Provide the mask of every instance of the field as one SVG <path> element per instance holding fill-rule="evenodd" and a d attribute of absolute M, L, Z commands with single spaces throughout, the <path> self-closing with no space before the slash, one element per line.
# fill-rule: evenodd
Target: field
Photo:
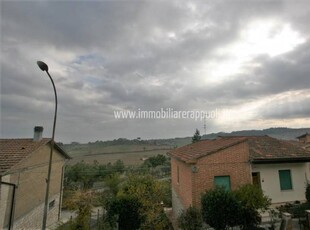
<path fill-rule="evenodd" d="M 124 145 L 102 146 L 92 146 L 88 144 L 79 144 L 79 145 L 67 147 L 66 149 L 69 154 L 72 158 L 69 162 L 69 164 L 74 164 L 78 162 L 83 161 L 87 163 L 92 163 L 95 161 L 99 162 L 100 164 L 104 164 L 113 163 L 118 160 L 122 160 L 125 165 L 138 165 L 142 163 L 144 159 L 160 154 L 165 155 L 168 151 L 172 149 L 170 146 L 146 145 Z"/>

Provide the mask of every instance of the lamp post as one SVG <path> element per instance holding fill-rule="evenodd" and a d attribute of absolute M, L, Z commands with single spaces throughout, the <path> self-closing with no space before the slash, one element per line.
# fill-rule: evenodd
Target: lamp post
<path fill-rule="evenodd" d="M 49 159 L 48 168 L 48 173 L 46 181 L 46 190 L 44 207 L 43 220 L 42 225 L 42 229 L 44 230 L 46 229 L 47 217 L 47 212 L 49 193 L 49 189 L 51 177 L 52 160 L 53 156 L 54 142 L 55 131 L 57 114 L 57 94 L 55 85 L 53 80 L 48 71 L 48 65 L 41 61 L 37 61 L 37 64 L 42 71 L 46 71 L 46 72 L 50 79 L 52 83 L 54 91 L 55 97 L 55 111 L 54 116 L 53 129 L 51 142 L 51 146 Z"/>

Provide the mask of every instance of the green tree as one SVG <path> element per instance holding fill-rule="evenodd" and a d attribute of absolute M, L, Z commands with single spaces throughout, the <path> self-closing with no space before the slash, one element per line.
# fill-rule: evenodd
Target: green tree
<path fill-rule="evenodd" d="M 198 209 L 193 207 L 189 207 L 188 209 L 182 211 L 182 212 L 178 218 L 178 227 L 183 230 L 198 230 L 202 229 L 203 223 L 203 221 L 201 213 Z"/>
<path fill-rule="evenodd" d="M 250 184 L 246 184 L 241 186 L 236 190 L 234 192 L 237 198 L 244 206 L 255 209 L 256 210 L 261 209 L 262 211 L 266 211 L 271 204 L 271 199 L 265 195 L 264 194 L 262 190 L 262 189 L 255 185 Z"/>
<path fill-rule="evenodd" d="M 164 164 L 168 163 L 167 157 L 163 156 L 165 155 L 159 154 L 158 155 L 151 157 L 144 161 L 143 165 L 146 165 L 148 167 L 154 168 L 161 165 L 166 165 Z"/>
<path fill-rule="evenodd" d="M 141 224 L 141 229 L 170 229 L 169 221 L 163 211 L 163 201 L 165 198 L 166 192 L 162 182 L 156 180 L 150 176 L 138 175 L 130 175 L 127 181 L 117 195 L 126 195 L 134 197 L 138 199 L 141 205 L 139 212 L 143 221 Z"/>
<path fill-rule="evenodd" d="M 307 202 L 308 202 L 309 205 L 310 203 L 310 185 L 308 182 L 307 184 L 305 194 Z"/>
<path fill-rule="evenodd" d="M 246 184 L 238 188 L 234 193 L 237 199 L 241 204 L 240 212 L 239 224 L 241 227 L 241 229 L 246 229 L 244 230 L 251 229 L 256 229 L 256 226 L 261 222 L 261 218 L 259 213 L 258 211 L 259 209 L 263 211 L 267 210 L 271 203 L 271 199 L 264 195 L 263 191 L 258 186 L 250 184 Z"/>
<path fill-rule="evenodd" d="M 86 230 L 90 229 L 89 226 L 90 217 L 91 213 L 91 207 L 92 209 L 91 202 L 91 193 L 82 193 L 78 202 L 78 210 L 77 212 L 78 214 L 75 220 L 75 229 L 80 230 Z"/>
<path fill-rule="evenodd" d="M 92 198 L 93 194 L 91 192 L 79 190 L 72 194 L 72 199 L 70 199 L 70 201 L 68 205 L 70 209 L 77 210 L 77 217 L 69 222 L 69 223 L 61 225 L 58 229 L 63 230 L 89 230 L 89 224 L 92 206 Z"/>
<path fill-rule="evenodd" d="M 203 193 L 201 200 L 203 220 L 211 226 L 217 230 L 224 230 L 230 227 L 236 226 L 239 215 L 240 208 L 240 204 L 232 192 L 228 191 L 221 187 L 218 187 L 212 190 L 208 190 L 204 195 Z"/>
<path fill-rule="evenodd" d="M 199 131 L 197 128 L 196 130 L 193 137 L 192 138 L 192 143 L 195 143 L 201 140 L 201 136 Z"/>
<path fill-rule="evenodd" d="M 125 195 L 123 195 L 113 199 L 108 203 L 107 208 L 107 216 L 110 222 L 111 226 L 114 226 L 116 221 L 118 222 L 118 229 L 120 230 L 133 229 L 131 230 L 139 229 L 142 221 L 141 216 L 139 213 L 139 209 L 141 208 L 141 205 L 139 201 L 136 197 Z"/>
<path fill-rule="evenodd" d="M 265 210 L 270 206 L 271 201 L 268 197 L 264 195 L 261 189 L 254 185 L 243 185 L 238 189 L 234 191 L 228 191 L 221 188 L 217 188 L 213 190 L 207 191 L 202 197 L 202 211 L 204 220 L 214 228 L 219 230 L 226 229 L 229 227 L 238 226 L 242 229 L 247 230 L 256 229 L 261 219 L 258 210 Z"/>
<path fill-rule="evenodd" d="M 124 164 L 122 160 L 118 159 L 112 166 L 112 168 L 114 172 L 123 173 L 125 169 L 125 168 Z"/>
<path fill-rule="evenodd" d="M 121 176 L 120 178 L 120 174 L 116 173 L 112 174 L 106 177 L 104 181 L 106 186 L 109 188 L 110 193 L 112 196 L 116 196 L 119 190 L 119 186 L 122 181 Z"/>

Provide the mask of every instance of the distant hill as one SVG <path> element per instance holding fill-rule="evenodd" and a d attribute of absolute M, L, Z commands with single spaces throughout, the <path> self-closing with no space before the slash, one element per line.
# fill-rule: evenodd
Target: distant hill
<path fill-rule="evenodd" d="M 86 144 L 82 144 L 75 142 L 70 143 L 72 144 L 64 144 L 63 146 L 67 151 L 72 152 L 76 151 L 84 154 L 88 153 L 113 152 L 118 152 L 122 151 L 127 152 L 127 151 L 144 150 L 166 149 L 178 147 L 191 143 L 192 137 L 184 137 L 180 138 L 160 139 L 143 140 L 139 139 L 130 140 L 125 138 L 121 138 L 110 141 L 102 141 L 90 142 Z M 260 130 L 250 130 L 234 131 L 229 133 L 223 132 L 214 133 L 203 135 L 202 139 L 213 139 L 219 136 L 260 136 L 267 135 L 278 139 L 291 140 L 296 140 L 296 137 L 306 133 L 306 132 L 310 133 L 310 128 L 302 128 L 296 129 L 280 127 L 278 128 L 271 128 Z"/>
<path fill-rule="evenodd" d="M 248 130 L 234 131 L 229 133 L 223 132 L 213 133 L 205 135 L 202 136 L 202 139 L 213 139 L 219 136 L 262 136 L 267 135 L 278 139 L 289 140 L 296 140 L 296 137 L 306 133 L 306 132 L 310 133 L 310 128 L 302 128 L 296 129 L 281 127 L 277 128 L 271 128 L 260 130 Z M 157 140 L 156 139 L 157 143 L 162 144 L 173 146 L 177 146 L 178 147 L 191 143 L 192 139 L 192 137 L 185 137 L 183 138 L 177 138 Z"/>
<path fill-rule="evenodd" d="M 224 132 L 208 134 L 203 136 L 204 139 L 211 139 L 216 137 L 217 136 L 260 136 L 267 135 L 278 139 L 289 140 L 296 140 L 296 136 L 297 137 L 308 132 L 309 134 L 310 132 L 310 128 L 301 128 L 297 129 L 285 128 L 279 127 L 281 128 L 271 128 L 260 130 L 250 130 L 234 131 L 230 133 L 224 133 Z"/>

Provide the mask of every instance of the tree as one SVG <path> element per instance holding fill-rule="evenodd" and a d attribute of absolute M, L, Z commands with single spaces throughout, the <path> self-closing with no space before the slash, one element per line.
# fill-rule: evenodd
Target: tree
<path fill-rule="evenodd" d="M 216 188 L 208 191 L 203 195 L 201 200 L 203 220 L 211 226 L 217 230 L 224 230 L 228 227 L 232 227 L 237 225 L 237 219 L 239 216 L 240 205 L 238 201 L 232 192 L 228 191 L 221 187 Z"/>
<path fill-rule="evenodd" d="M 75 228 L 73 229 L 81 230 L 85 230 L 90 229 L 89 226 L 90 217 L 91 213 L 91 208 L 92 208 L 91 204 L 91 200 L 92 194 L 89 192 L 85 193 L 81 193 L 80 199 L 79 199 L 77 204 L 78 206 L 78 214 L 75 220 Z"/>
<path fill-rule="evenodd" d="M 203 219 L 210 225 L 216 229 L 220 230 L 225 229 L 228 227 L 238 226 L 242 229 L 247 230 L 256 229 L 261 219 L 259 214 L 258 209 L 265 210 L 268 208 L 271 203 L 271 201 L 268 197 L 264 195 L 261 189 L 257 186 L 248 184 L 240 187 L 234 191 L 228 191 L 221 188 L 217 188 L 213 190 L 207 191 L 202 197 L 202 209 Z"/>
<path fill-rule="evenodd" d="M 160 165 L 163 165 L 168 162 L 167 157 L 163 156 L 165 155 L 159 154 L 158 155 L 151 157 L 144 161 L 143 165 L 147 165 L 145 166 L 154 168 Z"/>
<path fill-rule="evenodd" d="M 62 225 L 58 228 L 59 230 L 63 229 L 70 230 L 89 230 L 89 224 L 91 212 L 92 204 L 92 198 L 93 194 L 91 192 L 87 192 L 83 191 L 79 190 L 81 191 L 75 191 L 73 195 L 72 193 L 72 198 L 69 203 L 68 201 L 68 206 L 70 209 L 77 210 L 77 217 L 69 222 L 70 223 Z"/>
<path fill-rule="evenodd" d="M 260 188 L 256 185 L 248 184 L 240 186 L 237 190 L 234 191 L 234 192 L 237 198 L 244 206 L 255 209 L 256 210 L 261 209 L 262 211 L 266 211 L 271 204 L 271 199 L 264 195 L 264 194 L 261 188 Z"/>
<path fill-rule="evenodd" d="M 307 202 L 310 204 L 310 185 L 308 182 L 307 184 L 305 194 Z"/>
<path fill-rule="evenodd" d="M 156 180 L 152 177 L 148 175 L 147 176 L 141 175 L 130 175 L 127 181 L 117 195 L 126 195 L 137 198 L 141 205 L 139 212 L 143 221 L 141 224 L 141 229 L 170 229 L 169 221 L 163 211 L 163 201 L 166 195 L 166 190 L 161 182 Z"/>
<path fill-rule="evenodd" d="M 199 230 L 201 229 L 203 225 L 203 221 L 201 213 L 198 209 L 193 207 L 189 207 L 187 210 L 183 210 L 181 214 L 178 218 L 178 227 L 183 230 Z"/>
<path fill-rule="evenodd" d="M 119 222 L 118 223 L 118 229 L 120 230 L 133 229 L 131 230 L 139 229 L 142 221 L 141 216 L 139 213 L 139 208 L 140 210 L 141 205 L 138 199 L 135 197 L 127 195 L 123 195 L 118 197 L 111 200 L 107 206 L 107 216 L 109 220 L 111 225 L 113 226 L 115 221 Z"/>
<path fill-rule="evenodd" d="M 199 131 L 197 128 L 196 130 L 193 137 L 192 138 L 192 143 L 195 143 L 201 140 L 201 136 Z"/>
<path fill-rule="evenodd" d="M 263 211 L 267 210 L 271 203 L 271 199 L 264 195 L 262 190 L 257 185 L 247 184 L 238 188 L 234 193 L 236 197 L 241 204 L 240 214 L 242 218 L 239 218 L 240 221 L 239 224 L 241 227 L 241 229 L 256 229 L 256 227 L 261 221 L 261 217 L 258 211 L 259 209 Z"/>
<path fill-rule="evenodd" d="M 113 173 L 115 174 L 112 174 L 106 177 L 105 181 L 104 181 L 106 186 L 110 187 L 109 188 L 110 193 L 112 196 L 116 196 L 119 190 L 119 185 L 121 182 L 122 181 L 119 174 L 117 173 Z"/>

